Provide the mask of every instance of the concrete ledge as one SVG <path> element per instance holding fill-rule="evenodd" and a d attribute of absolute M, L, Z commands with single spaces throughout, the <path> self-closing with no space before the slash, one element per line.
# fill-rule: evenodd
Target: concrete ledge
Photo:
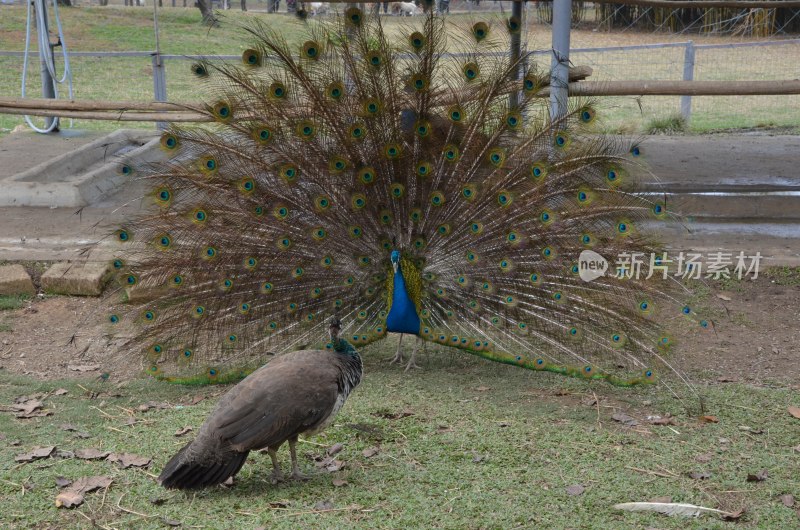
<path fill-rule="evenodd" d="M 41 277 L 41 287 L 47 293 L 87 296 L 97 296 L 102 294 L 104 286 L 110 276 L 109 266 L 108 262 L 60 262 L 51 266 Z"/>
<path fill-rule="evenodd" d="M 22 265 L 18 264 L 0 266 L 0 295 L 18 295 L 22 294 L 29 295 L 34 295 L 36 291 L 30 277 Z"/>
<path fill-rule="evenodd" d="M 125 163 L 131 160 L 142 163 L 162 158 L 163 154 L 156 147 L 159 141 L 152 132 L 147 131 L 122 129 L 95 140 L 76 149 L 41 163 L 22 172 L 0 179 L 0 185 L 4 191 L 0 198 L 0 206 L 78 207 L 93 204 L 130 180 L 129 176 L 123 174 L 120 170 Z M 44 152 L 41 157 L 46 158 Z"/>

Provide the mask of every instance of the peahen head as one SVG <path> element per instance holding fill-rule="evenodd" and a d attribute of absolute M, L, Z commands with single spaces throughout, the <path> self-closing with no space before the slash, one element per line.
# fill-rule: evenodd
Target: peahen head
<path fill-rule="evenodd" d="M 339 337 L 339 333 L 341 329 L 341 321 L 336 317 L 332 317 L 329 328 L 331 341 L 329 346 L 338 353 L 354 356 L 358 356 L 358 354 L 354 347 L 347 341 Z"/>

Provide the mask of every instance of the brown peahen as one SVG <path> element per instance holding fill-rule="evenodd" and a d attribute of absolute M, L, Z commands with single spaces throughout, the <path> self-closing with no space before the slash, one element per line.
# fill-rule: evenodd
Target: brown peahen
<path fill-rule="evenodd" d="M 347 341 L 358 348 L 399 332 L 501 363 L 626 386 L 655 381 L 658 373 L 672 373 L 673 391 L 692 387 L 667 361 L 672 340 L 660 324 L 683 318 L 707 328 L 680 299 L 682 286 L 674 280 L 636 278 L 624 265 L 612 266 L 590 282 L 581 278 L 580 254 L 595 258 L 654 254 L 656 266 L 667 259 L 644 232 L 644 225 L 670 219 L 664 200 L 636 193 L 638 144 L 599 134 L 593 103 L 573 100 L 567 113 L 552 119 L 541 93 L 550 75 L 535 68 L 529 53 L 515 60 L 506 53 L 509 35 L 521 30 L 518 19 L 458 24 L 430 15 L 389 32 L 353 6 L 333 25 L 307 25 L 303 44 L 289 44 L 277 31 L 256 22 L 248 30 L 254 40 L 240 65 L 200 62 L 191 67 L 210 99 L 203 111 L 213 125 L 170 129 L 160 138 L 167 162 L 121 170 L 153 183 L 149 210 L 114 233 L 124 250 L 115 262 L 123 285 L 142 293 L 127 313 L 110 315 L 113 325 L 127 319 L 140 327 L 127 344 L 142 351 L 153 376 L 186 383 L 236 380 L 264 363 L 268 356 L 326 342 L 328 317 L 340 318 Z"/>
<path fill-rule="evenodd" d="M 277 482 L 284 479 L 275 453 L 282 444 L 288 440 L 291 456 L 292 478 L 303 479 L 297 460 L 295 445 L 300 434 L 315 434 L 328 426 L 362 377 L 362 362 L 356 350 L 346 341 L 339 338 L 340 323 L 336 319 L 330 325 L 331 335 L 330 348 L 321 350 L 302 350 L 280 356 L 252 373 L 223 396 L 192 442 L 183 447 L 166 465 L 158 479 L 160 484 L 169 489 L 197 489 L 219 484 L 238 473 L 251 450 L 267 449 L 273 464 L 272 481 Z"/>

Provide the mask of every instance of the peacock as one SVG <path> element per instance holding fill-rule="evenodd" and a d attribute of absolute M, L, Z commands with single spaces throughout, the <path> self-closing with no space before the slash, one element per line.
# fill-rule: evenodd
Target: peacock
<path fill-rule="evenodd" d="M 626 265 L 609 265 L 605 273 L 585 280 L 579 261 L 586 256 L 613 261 L 619 256 L 655 256 L 650 265 L 660 266 L 669 259 L 646 228 L 674 218 L 663 197 L 636 193 L 643 151 L 636 141 L 601 134 L 593 101 L 572 99 L 566 112 L 552 117 L 542 93 L 549 83 L 549 72 L 536 66 L 531 55 L 509 56 L 507 40 L 522 28 L 518 19 L 446 20 L 432 13 L 391 29 L 352 6 L 332 23 L 303 23 L 302 44 L 289 43 L 278 31 L 256 20 L 244 28 L 252 42 L 238 64 L 198 61 L 190 69 L 202 83 L 207 102 L 200 110 L 211 124 L 194 127 L 170 126 L 160 138 L 163 162 L 122 165 L 121 172 L 149 183 L 144 210 L 111 234 L 119 251 L 112 264 L 131 301 L 107 318 L 111 326 L 129 325 L 124 351 L 142 351 L 150 375 L 182 384 L 237 381 L 275 356 L 307 347 L 337 348 L 327 335 L 329 318 L 340 319 L 346 342 L 358 349 L 394 334 L 413 336 L 417 344 L 436 343 L 498 363 L 625 386 L 661 382 L 677 393 L 693 387 L 669 360 L 673 339 L 663 328 L 678 318 L 709 328 L 683 300 L 686 288 L 666 273 L 650 279 L 634 276 Z"/>
<path fill-rule="evenodd" d="M 300 471 L 296 451 L 297 435 L 318 433 L 331 423 L 350 393 L 360 382 L 363 371 L 360 355 L 347 341 L 338 337 L 341 324 L 335 317 L 330 324 L 330 348 L 318 350 L 302 350 L 283 355 L 262 366 L 226 393 L 200 429 L 195 439 L 180 450 L 165 466 L 158 478 L 159 484 L 169 489 L 199 489 L 219 484 L 238 473 L 251 450 L 267 449 L 273 465 L 272 483 L 285 480 L 277 458 L 277 449 L 288 440 L 292 466 L 291 478 L 301 480 L 309 478 Z"/>

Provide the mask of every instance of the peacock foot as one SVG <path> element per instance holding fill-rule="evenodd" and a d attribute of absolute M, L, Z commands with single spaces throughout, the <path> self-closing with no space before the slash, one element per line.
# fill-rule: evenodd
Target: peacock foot
<path fill-rule="evenodd" d="M 304 481 L 308 481 L 313 477 L 310 475 L 302 473 L 298 468 L 298 470 L 294 470 L 291 475 L 292 480 Z"/>
<path fill-rule="evenodd" d="M 398 364 L 398 365 L 403 363 L 402 353 L 399 351 L 391 358 L 386 359 L 384 360 L 389 362 L 387 363 L 391 365 L 394 364 Z"/>
<path fill-rule="evenodd" d="M 273 470 L 273 471 L 270 476 L 270 480 L 271 484 L 275 485 L 279 483 L 284 482 L 285 478 L 282 472 L 278 470 Z"/>
<path fill-rule="evenodd" d="M 422 369 L 422 367 L 416 364 L 415 360 L 412 356 L 412 358 L 407 364 L 404 371 L 407 372 L 412 368 L 417 369 Z"/>

